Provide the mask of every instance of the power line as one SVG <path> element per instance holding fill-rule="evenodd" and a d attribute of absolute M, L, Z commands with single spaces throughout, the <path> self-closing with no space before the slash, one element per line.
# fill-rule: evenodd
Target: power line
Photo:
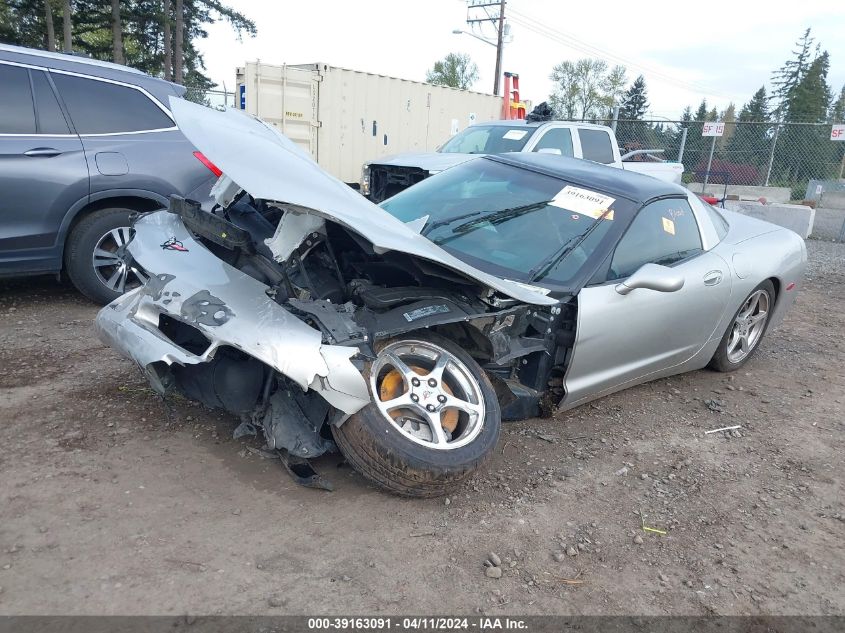
<path fill-rule="evenodd" d="M 572 35 L 547 26 L 535 19 L 511 8 L 510 13 L 510 20 L 529 30 L 558 43 L 592 55 L 613 61 L 643 71 L 651 75 L 661 78 L 668 83 L 694 91 L 733 100 L 733 97 L 713 90 L 709 87 L 676 78 L 652 67 L 636 62 L 632 62 L 616 54 L 585 42 Z"/>

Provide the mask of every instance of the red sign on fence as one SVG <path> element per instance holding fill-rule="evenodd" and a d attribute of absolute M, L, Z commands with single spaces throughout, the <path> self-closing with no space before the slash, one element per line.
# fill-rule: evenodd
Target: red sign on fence
<path fill-rule="evenodd" d="M 835 141 L 845 141 L 845 124 L 836 124 L 832 126 L 830 140 Z"/>

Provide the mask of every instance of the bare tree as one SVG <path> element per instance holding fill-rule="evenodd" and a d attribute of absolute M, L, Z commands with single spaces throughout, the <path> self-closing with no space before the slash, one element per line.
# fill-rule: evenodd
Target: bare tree
<path fill-rule="evenodd" d="M 112 20 L 113 59 L 114 63 L 123 64 L 124 62 L 122 34 L 122 27 L 120 11 L 120 4 L 119 0 L 111 0 Z"/>
<path fill-rule="evenodd" d="M 64 0 L 63 5 L 63 30 L 64 52 L 72 52 L 71 25 L 71 4 L 70 0 Z"/>
<path fill-rule="evenodd" d="M 468 54 L 458 53 L 449 53 L 441 60 L 434 63 L 433 69 L 428 70 L 426 74 L 426 82 L 461 89 L 467 89 L 478 80 L 479 74 L 477 65 L 473 62 Z"/>
<path fill-rule="evenodd" d="M 604 60 L 584 58 L 575 62 L 565 61 L 555 66 L 550 77 L 556 84 L 551 100 L 553 108 L 559 116 L 566 118 L 580 118 L 585 119 L 605 116 L 610 108 L 621 99 L 624 92 L 625 78 L 625 68 L 621 66 L 609 67 Z"/>
<path fill-rule="evenodd" d="M 179 84 L 183 84 L 184 79 L 183 75 L 184 57 L 183 47 L 184 11 L 183 0 L 175 0 L 176 13 L 175 24 L 175 37 L 173 66 L 174 70 L 174 75 L 173 80 Z"/>
<path fill-rule="evenodd" d="M 173 77 L 173 63 L 172 36 L 171 13 L 171 0 L 163 0 L 163 30 L 164 66 L 163 72 L 165 80 L 172 81 Z"/>
<path fill-rule="evenodd" d="M 45 10 L 45 17 L 47 33 L 47 46 L 49 51 L 55 51 L 56 49 L 55 33 L 52 13 L 51 0 L 44 0 Z"/>

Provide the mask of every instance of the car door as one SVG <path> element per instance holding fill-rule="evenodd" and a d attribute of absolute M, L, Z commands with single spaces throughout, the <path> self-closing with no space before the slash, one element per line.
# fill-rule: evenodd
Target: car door
<path fill-rule="evenodd" d="M 731 275 L 727 263 L 715 253 L 704 250 L 699 222 L 685 198 L 671 198 L 652 202 L 641 209 L 617 245 L 601 281 L 583 288 L 578 295 L 578 319 L 576 343 L 565 379 L 566 395 L 564 407 L 573 406 L 593 398 L 652 378 L 691 359 L 709 340 L 726 309 L 731 291 Z M 616 288 L 646 263 L 669 266 L 684 279 L 684 287 L 672 293 L 640 288 L 621 295 Z"/>
<path fill-rule="evenodd" d="M 0 273 L 12 274 L 21 272 L 58 271 L 61 267 L 61 249 L 57 239 L 62 219 L 74 204 L 86 201 L 89 193 L 88 169 L 80 139 L 72 130 L 58 101 L 47 73 L 40 69 L 0 61 L 0 193 Z"/>

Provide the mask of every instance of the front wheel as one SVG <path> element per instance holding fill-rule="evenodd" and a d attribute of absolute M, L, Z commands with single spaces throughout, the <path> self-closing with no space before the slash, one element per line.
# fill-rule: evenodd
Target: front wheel
<path fill-rule="evenodd" d="M 745 364 L 757 348 L 766 330 L 774 304 L 775 292 L 772 282 L 767 280 L 754 289 L 740 307 L 727 329 L 713 357 L 708 366 L 712 369 L 723 372 L 735 371 Z"/>
<path fill-rule="evenodd" d="M 433 497 L 446 494 L 481 466 L 491 455 L 500 435 L 501 413 L 494 390 L 485 373 L 467 352 L 448 340 L 430 333 L 394 339 L 379 346 L 377 358 L 365 368 L 365 377 L 369 383 L 373 401 L 338 427 L 333 427 L 334 438 L 341 451 L 354 468 L 381 487 L 395 493 L 415 497 Z"/>

